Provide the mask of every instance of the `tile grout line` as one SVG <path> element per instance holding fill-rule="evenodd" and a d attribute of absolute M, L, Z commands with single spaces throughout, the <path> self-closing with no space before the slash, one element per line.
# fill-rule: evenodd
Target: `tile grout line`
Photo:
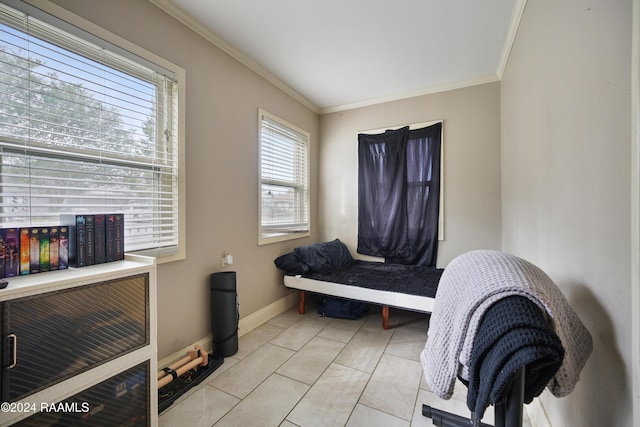
<path fill-rule="evenodd" d="M 344 425 L 348 424 L 348 423 L 357 407 L 358 404 L 365 406 L 370 408 L 369 406 L 361 404 L 360 402 L 366 389 L 370 382 L 373 377 L 373 375 L 378 367 L 379 363 L 386 351 L 392 338 L 395 333 L 395 330 L 390 333 L 389 339 L 385 345 L 384 349 L 381 354 L 376 363 L 374 368 L 373 368 L 365 385 L 359 395 L 358 398 L 347 419 L 347 423 Z M 359 332 L 360 332 L 366 323 L 365 320 L 354 336 Z M 372 332 L 373 331 L 364 330 L 368 332 Z M 375 410 L 379 410 L 375 408 L 371 408 Z M 384 333 L 379 335 L 385 335 Z"/>

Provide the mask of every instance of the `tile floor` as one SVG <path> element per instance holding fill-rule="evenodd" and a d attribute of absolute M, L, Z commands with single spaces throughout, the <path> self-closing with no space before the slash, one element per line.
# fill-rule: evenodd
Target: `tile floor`
<path fill-rule="evenodd" d="M 223 363 L 209 378 L 180 398 L 161 414 L 158 422 L 161 427 L 185 426 L 220 427 L 319 426 L 377 427 L 432 426 L 431 420 L 421 415 L 422 404 L 427 403 L 439 408 L 468 416 L 465 400 L 466 390 L 461 384 L 451 400 L 442 400 L 430 393 L 423 378 L 419 355 L 426 341 L 427 315 L 391 309 L 391 329 L 382 330 L 379 309 L 373 306 L 368 315 L 354 321 L 319 317 L 308 303 L 307 314 L 300 316 L 294 307 L 243 336 L 239 340 L 239 351 Z M 489 408 L 483 421 L 493 423 L 493 410 Z M 529 421 L 525 419 L 525 426 L 530 427 Z"/>

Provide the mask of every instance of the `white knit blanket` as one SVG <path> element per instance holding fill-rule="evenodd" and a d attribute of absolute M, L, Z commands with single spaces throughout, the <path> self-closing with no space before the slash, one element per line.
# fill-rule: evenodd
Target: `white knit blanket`
<path fill-rule="evenodd" d="M 592 350 L 592 337 L 557 286 L 540 268 L 518 257 L 499 251 L 479 250 L 466 253 L 454 259 L 446 268 L 439 283 L 429 327 L 427 343 L 421 355 L 422 365 L 427 383 L 435 394 L 444 399 L 451 398 L 457 376 L 468 379 L 472 345 L 481 320 L 487 308 L 500 299 L 511 295 L 521 295 L 529 298 L 546 311 L 553 329 L 560 339 L 565 351 L 563 363 L 555 376 L 547 386 L 554 396 L 561 397 L 570 393 L 579 379 L 580 373 Z"/>

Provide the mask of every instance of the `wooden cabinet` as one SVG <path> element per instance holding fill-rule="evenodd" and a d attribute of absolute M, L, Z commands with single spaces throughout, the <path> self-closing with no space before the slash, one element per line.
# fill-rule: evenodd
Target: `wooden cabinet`
<path fill-rule="evenodd" d="M 127 256 L 126 260 L 93 266 L 12 278 L 8 287 L 0 292 L 0 317 L 2 360 L 0 425 L 14 424 L 23 425 L 157 425 L 157 386 L 156 267 L 154 258 Z"/>

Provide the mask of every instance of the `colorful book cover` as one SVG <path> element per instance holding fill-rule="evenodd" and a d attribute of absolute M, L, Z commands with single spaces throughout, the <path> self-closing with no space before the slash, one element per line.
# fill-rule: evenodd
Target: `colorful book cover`
<path fill-rule="evenodd" d="M 58 270 L 67 269 L 69 265 L 69 228 L 65 226 L 60 226 L 58 233 Z"/>
<path fill-rule="evenodd" d="M 19 237 L 20 271 L 20 275 L 26 275 L 30 274 L 30 233 L 31 227 L 19 228 Z"/>
<path fill-rule="evenodd" d="M 50 246 L 49 244 L 50 269 L 51 270 L 58 270 L 59 260 L 59 248 L 58 237 L 59 229 L 56 225 L 50 228 L 49 237 Z"/>
<path fill-rule="evenodd" d="M 30 273 L 34 274 L 40 272 L 40 241 L 39 228 L 33 226 L 30 231 Z"/>
<path fill-rule="evenodd" d="M 13 277 L 19 275 L 19 230 L 16 228 L 10 228 L 6 230 L 5 246 L 6 250 L 5 259 L 5 277 Z"/>
<path fill-rule="evenodd" d="M 94 217 L 94 242 L 95 264 L 100 264 L 106 262 L 106 227 L 105 220 L 106 215 L 102 214 L 95 214 Z"/>
<path fill-rule="evenodd" d="M 39 232 L 40 256 L 39 254 L 40 262 L 40 272 L 45 272 L 50 270 L 50 237 L 49 233 L 50 231 L 48 227 L 40 227 Z"/>
<path fill-rule="evenodd" d="M 68 228 L 68 266 L 75 267 L 83 267 L 87 265 L 86 254 L 86 239 L 85 216 L 83 215 L 69 214 L 62 214 L 60 217 L 61 224 Z"/>

